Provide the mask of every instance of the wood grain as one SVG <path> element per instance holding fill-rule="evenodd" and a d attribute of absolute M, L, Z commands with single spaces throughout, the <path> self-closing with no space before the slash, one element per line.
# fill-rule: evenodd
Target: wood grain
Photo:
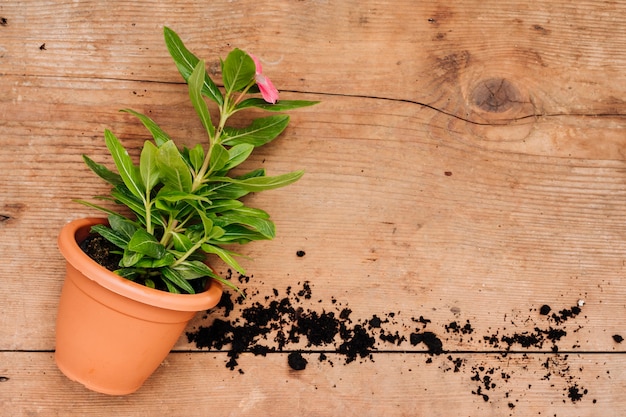
<path fill-rule="evenodd" d="M 250 354 L 242 358 L 244 373 L 222 370 L 222 354 L 171 354 L 160 368 L 137 393 L 124 397 L 112 397 L 91 392 L 68 380 L 57 370 L 50 353 L 2 353 L 2 375 L 9 379 L 2 382 L 3 396 L 0 400 L 3 410 L 11 410 L 15 416 L 99 416 L 103 413 L 125 415 L 150 415 L 152 411 L 171 416 L 204 416 L 208 413 L 222 415 L 257 416 L 261 411 L 273 416 L 317 416 L 321 415 L 372 416 L 388 415 L 409 416 L 449 416 L 452 409 L 458 416 L 491 415 L 546 415 L 597 416 L 599 409 L 607 415 L 619 416 L 625 411 L 621 398 L 626 382 L 620 369 L 624 366 L 623 355 L 572 355 L 564 363 L 562 358 L 550 359 L 540 355 L 502 357 L 498 356 L 470 354 L 460 357 L 462 364 L 457 372 L 448 358 L 412 354 L 376 355 L 373 361 L 357 364 L 331 366 L 318 362 L 315 355 L 308 355 L 309 364 L 304 372 L 290 371 L 286 366 L 286 354 L 273 354 L 261 359 Z M 564 364 L 577 370 L 561 376 Z M 485 376 L 491 376 L 490 389 L 484 389 Z M 575 401 L 570 398 L 570 389 L 582 397 Z"/>
<path fill-rule="evenodd" d="M 620 394 L 626 386 L 620 371 L 626 346 L 611 336 L 626 334 L 625 272 L 626 234 L 625 128 L 626 2 L 466 2 L 449 5 L 437 2 L 228 1 L 198 2 L 178 0 L 175 5 L 153 1 L 7 2 L 0 4 L 0 107 L 0 301 L 0 376 L 6 375 L 0 406 L 12 415 L 101 415 L 103 409 L 123 415 L 204 415 L 211 406 L 218 415 L 622 415 L 626 405 Z M 125 398 L 101 397 L 61 377 L 52 360 L 56 307 L 65 267 L 56 247 L 56 234 L 65 221 L 95 213 L 71 200 L 105 193 L 107 188 L 82 165 L 81 153 L 108 164 L 102 134 L 105 127 L 114 131 L 136 156 L 147 134 L 137 120 L 117 110 L 128 107 L 148 114 L 184 146 L 203 139 L 202 128 L 161 39 L 164 24 L 176 30 L 192 50 L 207 59 L 208 71 L 219 79 L 219 58 L 236 45 L 257 54 L 284 99 L 322 100 L 320 105 L 292 112 L 291 125 L 279 140 L 259 150 L 245 167 L 263 167 L 276 174 L 302 168 L 305 178 L 288 188 L 250 196 L 247 203 L 270 211 L 277 225 L 277 239 L 239 248 L 251 280 L 244 285 L 252 296 L 244 306 L 309 282 L 313 298 L 298 301 L 300 308 L 329 311 L 348 306 L 355 321 L 395 313 L 388 328 L 407 336 L 417 328 L 413 319 L 423 315 L 448 352 L 428 364 L 424 346 L 378 344 L 372 361 L 343 365 L 334 345 L 324 347 L 290 346 L 304 351 L 310 365 L 299 374 L 288 369 L 286 353 L 241 356 L 242 375 L 223 366 L 226 352 L 201 352 L 183 336 L 166 362 L 138 394 Z M 531 347 L 492 345 L 484 337 L 518 334 L 552 327 L 566 330 L 555 355 L 552 344 Z M 472 369 L 481 366 L 511 371 L 485 401 L 477 394 Z M 558 311 L 583 303 L 579 316 L 559 324 L 538 313 L 544 303 Z M 451 322 L 472 323 L 472 335 L 455 334 L 446 328 Z M 580 401 L 572 402 L 565 390 L 575 385 L 589 390 Z M 219 312 L 193 320 L 188 331 L 210 324 Z M 545 380 L 547 359 L 556 361 L 555 376 Z M 321 351 L 334 358 L 335 367 L 316 360 Z M 455 373 L 449 355 L 463 359 L 463 369 Z M 237 118 L 242 126 L 257 113 Z"/>
<path fill-rule="evenodd" d="M 179 81 L 178 75 L 173 71 L 160 35 L 161 25 L 168 25 L 180 32 L 189 46 L 210 61 L 210 69 L 219 70 L 218 59 L 234 45 L 253 51 L 267 60 L 267 68 L 277 67 L 275 79 L 283 89 L 415 101 L 433 106 L 463 118 L 480 119 L 479 111 L 472 106 L 487 81 L 505 79 L 519 93 L 521 101 L 509 110 L 509 116 L 524 117 L 540 114 L 623 114 L 623 84 L 618 82 L 626 59 L 624 44 L 621 34 L 626 28 L 625 6 L 621 1 L 600 5 L 591 1 L 518 4 L 514 0 L 481 5 L 466 1 L 463 5 L 447 6 L 434 2 L 398 1 L 391 8 L 386 1 L 369 1 L 356 7 L 349 3 L 335 4 L 323 1 L 269 2 L 239 1 L 235 9 L 228 1 L 213 2 L 211 7 L 187 1 L 178 8 L 147 1 L 130 6 L 117 2 L 103 4 L 93 0 L 74 4 L 6 3 L 3 7 L 8 23 L 3 28 L 3 63 L 2 73 L 22 76 L 59 74 L 80 78 L 103 78 L 160 81 Z M 488 119 L 501 115 L 488 114 Z"/>

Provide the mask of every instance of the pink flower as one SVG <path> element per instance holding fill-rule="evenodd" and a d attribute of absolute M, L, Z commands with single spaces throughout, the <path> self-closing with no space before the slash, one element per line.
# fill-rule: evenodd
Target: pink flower
<path fill-rule="evenodd" d="M 261 63 L 257 57 L 251 54 L 247 54 L 253 59 L 256 69 L 255 79 L 264 100 L 269 103 L 274 104 L 279 100 L 278 91 L 269 78 L 262 74 L 262 67 Z"/>

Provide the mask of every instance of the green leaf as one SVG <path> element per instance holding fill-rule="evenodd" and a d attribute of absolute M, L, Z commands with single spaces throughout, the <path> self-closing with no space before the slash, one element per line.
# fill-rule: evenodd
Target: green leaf
<path fill-rule="evenodd" d="M 185 234 L 191 241 L 196 243 L 200 241 L 205 239 L 205 235 L 204 226 L 201 224 L 192 224 L 185 230 Z M 179 258 L 183 256 L 185 252 L 179 252 Z"/>
<path fill-rule="evenodd" d="M 115 200 L 117 202 L 124 205 L 134 212 L 138 217 L 145 218 L 146 216 L 146 211 L 145 207 L 140 199 L 134 195 L 122 184 L 122 185 L 111 190 L 111 195 Z"/>
<path fill-rule="evenodd" d="M 223 146 L 219 144 L 215 144 L 212 148 L 211 152 L 209 165 L 210 169 L 208 174 L 222 170 L 229 160 L 229 152 Z"/>
<path fill-rule="evenodd" d="M 217 182 L 207 187 L 211 193 L 211 199 L 214 203 L 217 200 L 237 200 L 249 193 L 249 190 L 237 184 L 228 184 L 220 183 L 220 180 L 227 177 L 214 177 L 210 179 Z M 261 177 L 265 176 L 265 169 L 259 168 L 246 173 L 235 178 L 235 180 L 242 180 L 250 178 Z M 232 178 L 226 178 L 228 182 L 232 181 Z M 206 209 L 210 211 L 210 208 Z"/>
<path fill-rule="evenodd" d="M 256 217 L 264 219 L 269 219 L 270 215 L 265 211 L 257 208 L 253 208 L 245 206 L 243 206 L 233 210 L 234 213 L 250 216 Z"/>
<path fill-rule="evenodd" d="M 220 213 L 224 212 L 228 210 L 232 210 L 243 206 L 244 205 L 241 201 L 237 200 L 217 200 L 219 201 L 214 201 L 212 205 L 205 210 L 208 213 L 215 212 Z"/>
<path fill-rule="evenodd" d="M 206 237 L 210 236 L 211 232 L 213 228 L 213 221 L 205 214 L 205 210 L 201 208 L 197 208 L 197 212 L 202 222 L 204 229 L 204 234 Z"/>
<path fill-rule="evenodd" d="M 172 235 L 172 240 L 174 244 L 174 248 L 178 251 L 184 253 L 190 251 L 194 245 L 194 242 L 186 236 L 180 233 L 172 232 L 171 237 Z"/>
<path fill-rule="evenodd" d="M 235 47 L 228 55 L 225 61 L 222 62 L 222 74 L 224 86 L 228 94 L 230 93 L 241 90 L 248 86 L 254 79 L 256 71 L 256 67 L 254 62 L 250 56 L 243 51 Z"/>
<path fill-rule="evenodd" d="M 267 219 L 253 216 L 248 216 L 234 212 L 228 212 L 230 213 L 225 213 L 218 217 L 219 222 L 216 223 L 223 228 L 227 225 L 234 224 L 238 224 L 253 230 L 259 233 L 267 239 L 272 240 L 275 236 L 275 226 L 273 222 Z"/>
<path fill-rule="evenodd" d="M 258 168 L 236 177 L 236 179 L 242 180 L 245 179 L 257 177 L 264 177 L 266 174 L 266 170 L 263 168 Z"/>
<path fill-rule="evenodd" d="M 141 177 L 146 188 L 146 194 L 149 195 L 151 190 L 159 182 L 159 171 L 157 163 L 157 148 L 151 141 L 145 141 L 140 158 L 140 171 Z"/>
<path fill-rule="evenodd" d="M 167 284 L 168 281 L 178 287 L 190 294 L 194 294 L 195 292 L 193 288 L 190 283 L 186 280 L 184 278 L 179 272 L 174 269 L 170 267 L 161 268 L 161 272 L 165 283 Z"/>
<path fill-rule="evenodd" d="M 143 229 L 137 229 L 128 244 L 128 250 L 148 256 L 155 259 L 160 259 L 164 257 L 166 253 L 166 248 L 158 242 L 156 238 Z"/>
<path fill-rule="evenodd" d="M 163 182 L 175 190 L 187 192 L 191 191 L 192 185 L 192 181 L 191 174 L 187 165 L 173 141 L 169 141 L 158 148 L 157 157 L 157 161 L 158 167 L 162 175 Z"/>
<path fill-rule="evenodd" d="M 224 127 L 224 138 L 221 143 L 233 146 L 238 144 L 245 143 L 251 144 L 257 147 L 270 142 L 281 134 L 287 126 L 289 122 L 289 115 L 276 115 L 267 117 L 255 119 L 247 128 L 240 128 Z"/>
<path fill-rule="evenodd" d="M 224 183 L 216 185 L 213 189 L 214 194 L 213 201 L 220 200 L 233 200 L 241 198 L 251 192 L 236 184 L 222 184 Z"/>
<path fill-rule="evenodd" d="M 211 198 L 213 202 L 221 200 L 237 200 L 248 194 L 250 191 L 237 184 L 231 183 L 229 184 L 219 183 L 219 179 L 225 177 L 212 177 L 218 182 L 208 186 L 208 188 L 212 194 Z M 235 178 L 235 180 L 242 180 L 250 178 L 265 176 L 265 169 L 262 168 L 256 169 Z M 230 181 L 233 179 L 229 178 L 226 180 Z M 206 209 L 210 211 L 210 208 Z"/>
<path fill-rule="evenodd" d="M 95 173 L 101 178 L 114 186 L 124 183 L 120 175 L 111 171 L 103 165 L 97 163 L 92 160 L 87 156 L 83 155 L 83 159 L 87 166 Z"/>
<path fill-rule="evenodd" d="M 219 183 L 219 179 L 225 177 L 213 177 L 217 182 L 206 186 L 211 193 L 211 199 L 214 205 L 216 201 L 225 200 L 237 200 L 248 194 L 250 191 L 242 186 L 232 183 L 229 184 Z M 235 180 L 242 180 L 250 178 L 261 177 L 265 176 L 265 169 L 261 168 L 260 169 L 256 169 L 235 178 Z M 226 180 L 230 181 L 233 179 L 229 178 Z M 207 208 L 209 211 L 211 208 Z"/>
<path fill-rule="evenodd" d="M 171 189 L 164 187 L 159 192 L 154 200 L 156 208 L 161 211 L 168 213 L 171 217 L 175 217 L 181 219 L 193 210 L 191 203 L 194 202 L 209 204 L 211 203 L 205 196 L 178 191 L 172 191 Z"/>
<path fill-rule="evenodd" d="M 126 244 L 128 243 L 134 234 L 137 229 L 137 227 L 134 222 L 122 216 L 116 214 L 108 216 L 109 225 L 117 234 L 125 240 Z"/>
<path fill-rule="evenodd" d="M 205 156 L 204 150 L 201 144 L 197 144 L 196 146 L 188 151 L 189 160 L 193 168 L 196 173 L 200 170 L 203 164 Z"/>
<path fill-rule="evenodd" d="M 207 236 L 208 240 L 217 239 L 221 237 L 225 234 L 225 230 L 223 228 L 214 225 L 211 230 L 210 234 Z"/>
<path fill-rule="evenodd" d="M 168 252 L 161 259 L 145 258 L 145 257 L 138 261 L 133 267 L 137 268 L 156 269 L 172 265 L 176 262 L 176 258 L 173 254 Z"/>
<path fill-rule="evenodd" d="M 108 130 L 105 130 L 105 143 L 114 160 L 116 167 L 125 185 L 131 193 L 141 199 L 144 197 L 144 187 L 138 174 L 137 170 L 126 150 L 112 132 Z"/>
<path fill-rule="evenodd" d="M 314 105 L 319 103 L 319 101 L 293 100 L 281 100 L 275 104 L 272 104 L 267 102 L 261 98 L 251 98 L 244 100 L 237 105 L 235 109 L 240 110 L 245 108 L 254 107 L 259 108 L 270 111 L 284 111 L 291 110 Z"/>
<path fill-rule="evenodd" d="M 187 82 L 199 60 L 196 56 L 187 49 L 178 35 L 168 27 L 164 27 L 164 35 L 167 48 L 184 80 Z M 223 103 L 223 96 L 219 89 L 207 75 L 205 75 L 202 89 L 202 93 L 221 106 Z"/>
<path fill-rule="evenodd" d="M 194 279 L 204 277 L 210 277 L 220 282 L 226 286 L 234 290 L 239 293 L 243 296 L 243 294 L 239 288 L 230 281 L 225 279 L 214 273 L 212 269 L 202 262 L 198 261 L 185 261 L 175 268 L 186 279 Z"/>
<path fill-rule="evenodd" d="M 153 120 L 146 116 L 142 114 L 131 109 L 122 109 L 121 112 L 125 112 L 133 115 L 140 119 L 144 126 L 146 127 L 153 137 L 156 144 L 159 147 L 164 143 L 170 140 L 169 135 L 162 130 Z"/>
<path fill-rule="evenodd" d="M 253 177 L 241 180 L 228 177 L 224 177 L 212 178 L 212 180 L 232 183 L 250 192 L 256 192 L 284 187 L 295 182 L 303 176 L 304 171 L 300 170 L 289 173 L 276 176 Z"/>
<path fill-rule="evenodd" d="M 213 225 L 213 221 L 208 217 L 206 213 L 206 209 L 200 204 L 196 202 L 190 202 L 189 205 L 195 209 L 196 213 L 200 219 L 203 227 L 203 237 L 210 235 Z"/>
<path fill-rule="evenodd" d="M 181 291 L 170 281 L 164 277 L 162 275 L 162 282 L 165 283 L 166 286 L 168 290 L 168 292 L 176 294 L 180 294 Z"/>
<path fill-rule="evenodd" d="M 140 261 L 144 256 L 143 254 L 131 251 L 126 248 L 123 255 L 121 262 L 120 260 L 120 265 L 124 267 L 132 267 Z"/>
<path fill-rule="evenodd" d="M 245 271 L 233 257 L 234 253 L 225 249 L 219 247 L 211 244 L 203 244 L 201 248 L 205 252 L 211 254 L 215 254 L 221 258 L 225 263 L 234 269 L 239 273 L 245 275 Z"/>
<path fill-rule="evenodd" d="M 201 262 L 197 261 L 184 261 L 178 265 L 174 268 L 185 280 L 189 280 L 194 279 L 215 275 L 208 267 Z M 195 264 L 195 263 L 206 266 L 204 268 L 200 267 Z"/>
<path fill-rule="evenodd" d="M 199 196 L 206 198 L 208 201 L 212 201 L 214 197 L 215 192 L 213 191 L 213 187 L 210 186 L 206 184 L 204 184 L 196 188 L 193 192 L 193 194 Z"/>
<path fill-rule="evenodd" d="M 262 234 L 240 225 L 236 224 L 232 224 L 223 228 L 224 232 L 221 236 L 217 236 L 211 239 L 210 243 L 225 244 L 233 244 L 231 243 L 245 244 L 252 241 L 267 240 L 268 238 Z"/>
<path fill-rule="evenodd" d="M 124 278 L 134 281 L 137 279 L 138 274 L 136 269 L 134 268 L 120 268 L 115 271 L 116 274 Z M 148 285 L 147 282 L 146 285 Z"/>
<path fill-rule="evenodd" d="M 107 226 L 103 225 L 95 225 L 91 227 L 91 231 L 97 233 L 116 246 L 123 249 L 127 246 L 128 240 L 123 236 L 118 233 Z"/>
<path fill-rule="evenodd" d="M 183 201 L 199 201 L 211 204 L 209 200 L 204 196 L 198 195 L 197 194 L 171 190 L 166 188 L 164 188 L 159 191 L 155 200 L 158 201 L 163 201 L 171 203 L 175 203 Z"/>
<path fill-rule="evenodd" d="M 191 75 L 188 80 L 189 93 L 191 101 L 205 129 L 210 137 L 214 137 L 215 129 L 212 123 L 209 111 L 207 105 L 202 96 L 201 91 L 205 74 L 205 63 L 201 60 L 196 65 Z"/>
<path fill-rule="evenodd" d="M 228 161 L 222 169 L 229 170 L 237 166 L 245 161 L 250 155 L 254 149 L 254 145 L 246 143 L 242 143 L 231 147 L 228 151 Z"/>

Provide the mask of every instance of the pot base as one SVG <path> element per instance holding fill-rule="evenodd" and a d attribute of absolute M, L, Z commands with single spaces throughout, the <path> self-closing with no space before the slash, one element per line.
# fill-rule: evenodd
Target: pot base
<path fill-rule="evenodd" d="M 70 366 L 66 367 L 64 363 L 63 358 L 55 353 L 55 361 L 58 368 L 66 377 L 72 381 L 79 383 L 89 390 L 100 393 L 113 396 L 122 396 L 131 394 L 137 391 L 142 386 L 145 381 L 134 387 L 127 387 L 123 389 L 114 388 L 109 386 L 103 386 L 97 383 L 93 383 L 89 380 L 85 380 L 81 372 L 74 372 L 74 369 Z"/>

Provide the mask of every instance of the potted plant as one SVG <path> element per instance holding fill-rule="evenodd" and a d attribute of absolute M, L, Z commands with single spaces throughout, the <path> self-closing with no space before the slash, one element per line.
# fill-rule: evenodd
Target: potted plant
<path fill-rule="evenodd" d="M 76 200 L 107 214 L 107 218 L 74 220 L 64 227 L 59 236 L 59 248 L 67 262 L 67 272 L 58 309 L 55 358 L 58 366 L 65 375 L 95 391 L 116 395 L 128 394 L 137 390 L 159 365 L 174 345 L 190 319 L 199 311 L 209 309 L 220 301 L 223 285 L 238 290 L 235 285 L 217 274 L 207 263 L 207 256 L 214 255 L 236 271 L 244 273 L 230 248 L 234 244 L 274 238 L 275 226 L 265 211 L 247 206 L 241 200 L 246 194 L 282 187 L 295 182 L 304 174 L 302 170 L 276 176 L 267 176 L 264 169 L 255 169 L 239 175 L 232 175 L 230 171 L 245 161 L 254 150 L 278 137 L 289 123 L 289 117 L 281 113 L 255 119 L 249 126 L 241 128 L 228 126 L 229 118 L 240 111 L 251 108 L 281 111 L 312 105 L 312 101 L 278 101 L 278 91 L 264 74 L 257 58 L 236 48 L 221 62 L 223 85 L 221 90 L 205 72 L 205 64 L 189 51 L 175 32 L 166 27 L 164 31 L 166 45 L 179 71 L 187 83 L 191 101 L 207 133 L 207 141 L 190 148 L 181 148 L 150 118 L 132 110 L 123 110 L 139 118 L 153 138 L 144 142 L 137 165 L 114 134 L 107 129 L 103 135 L 117 172 L 83 155 L 86 166 L 112 186 L 109 196 L 99 198 L 121 205 L 119 210 L 81 200 Z M 213 101 L 219 113 L 214 121 L 211 116 L 205 97 Z"/>

